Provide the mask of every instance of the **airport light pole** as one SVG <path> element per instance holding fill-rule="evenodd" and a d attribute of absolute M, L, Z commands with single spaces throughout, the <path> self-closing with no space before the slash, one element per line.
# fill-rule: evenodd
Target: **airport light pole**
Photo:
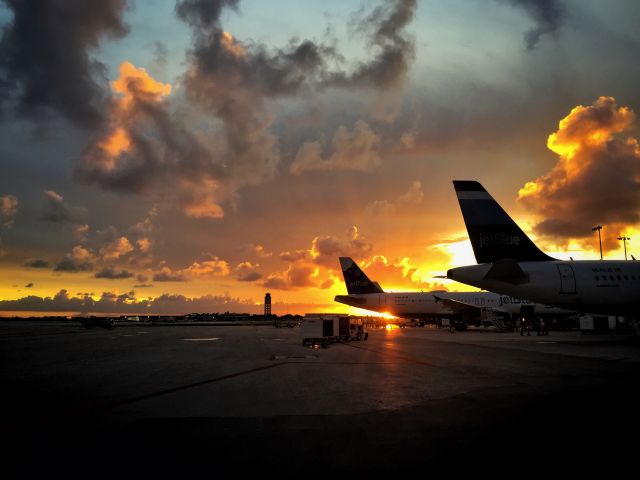
<path fill-rule="evenodd" d="M 601 225 L 597 225 L 597 226 L 592 228 L 592 232 L 593 231 L 597 230 L 598 232 L 599 241 L 600 251 L 601 260 L 603 260 L 602 248 L 601 237 L 601 231 L 602 227 Z"/>
<path fill-rule="evenodd" d="M 626 245 L 626 241 L 629 240 L 630 240 L 630 238 L 623 235 L 624 236 L 617 237 L 618 240 L 622 240 L 623 242 L 625 258 L 625 260 L 627 260 Z"/>

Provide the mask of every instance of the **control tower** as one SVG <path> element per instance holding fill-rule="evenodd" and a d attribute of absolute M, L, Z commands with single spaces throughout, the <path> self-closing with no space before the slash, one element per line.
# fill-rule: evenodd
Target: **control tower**
<path fill-rule="evenodd" d="M 271 316 L 271 297 L 270 293 L 266 293 L 265 297 L 264 308 L 264 317 Z"/>

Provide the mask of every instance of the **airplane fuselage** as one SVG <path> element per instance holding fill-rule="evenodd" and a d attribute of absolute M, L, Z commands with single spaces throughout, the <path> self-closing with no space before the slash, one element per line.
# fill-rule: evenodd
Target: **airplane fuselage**
<path fill-rule="evenodd" d="M 573 313 L 561 308 L 539 304 L 507 295 L 490 292 L 455 292 L 438 291 L 434 292 L 391 292 L 364 294 L 339 295 L 335 297 L 335 301 L 348 305 L 380 313 L 388 313 L 394 316 L 404 318 L 417 318 L 450 317 L 460 314 L 437 299 L 450 299 L 472 307 L 483 308 L 489 308 L 511 314 L 519 314 L 524 306 L 532 308 L 534 313 L 541 314 L 557 315 Z"/>
<path fill-rule="evenodd" d="M 601 260 L 585 261 L 558 261 L 518 262 L 519 267 L 525 275 L 517 281 L 511 281 L 507 278 L 501 279 L 491 275 L 490 271 L 495 264 L 482 264 L 455 268 L 448 271 L 448 278 L 480 288 L 536 302 L 588 313 L 599 313 L 611 315 L 636 315 L 640 313 L 640 262 L 630 261 L 605 261 Z"/>

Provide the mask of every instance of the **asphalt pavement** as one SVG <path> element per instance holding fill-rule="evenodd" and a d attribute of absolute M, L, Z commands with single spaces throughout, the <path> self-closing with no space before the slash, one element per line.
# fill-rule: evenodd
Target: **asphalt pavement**
<path fill-rule="evenodd" d="M 177 474 L 266 475 L 279 478 L 364 475 L 487 473 L 503 476 L 522 473 L 601 474 L 618 477 L 636 465 L 640 367 L 640 339 L 634 335 L 584 335 L 576 331 L 524 336 L 514 333 L 454 332 L 437 328 L 370 329 L 368 341 L 334 344 L 325 349 L 302 346 L 299 328 L 274 328 L 270 326 L 155 326 L 139 324 L 87 330 L 75 322 L 0 321 L 1 432 L 5 470 L 28 476 L 56 472 L 72 475 L 152 474 L 166 476 Z"/>

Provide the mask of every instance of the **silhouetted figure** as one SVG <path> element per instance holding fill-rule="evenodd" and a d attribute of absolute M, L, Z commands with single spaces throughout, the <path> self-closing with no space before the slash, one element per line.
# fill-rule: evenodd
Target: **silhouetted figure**
<path fill-rule="evenodd" d="M 520 334 L 521 336 L 524 335 L 525 330 L 528 336 L 530 336 L 529 323 L 524 317 L 521 320 L 520 330 Z"/>

